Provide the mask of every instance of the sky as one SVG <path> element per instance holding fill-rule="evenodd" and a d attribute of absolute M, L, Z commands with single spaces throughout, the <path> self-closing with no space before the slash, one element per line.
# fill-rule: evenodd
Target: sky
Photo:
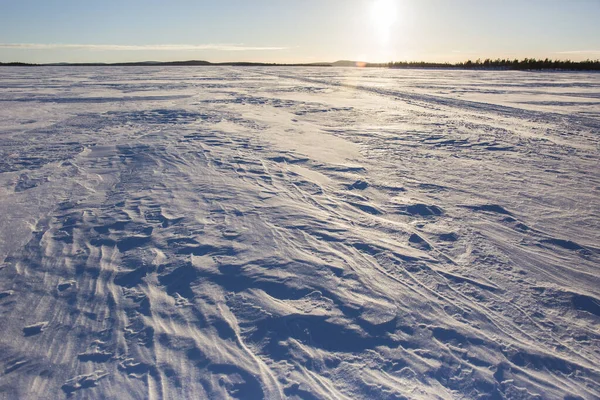
<path fill-rule="evenodd" d="M 399 61 L 430 61 L 451 62 L 491 58 L 522 58 L 527 57 L 580 60 L 600 58 L 600 0 L 212 0 L 0 0 L 0 62 L 107 62 L 183 60 L 281 62 L 329 62 L 343 59 L 376 62 Z"/>

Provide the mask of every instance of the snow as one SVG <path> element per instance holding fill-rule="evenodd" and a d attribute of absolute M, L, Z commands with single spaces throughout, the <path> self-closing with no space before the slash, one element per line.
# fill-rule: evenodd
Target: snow
<path fill-rule="evenodd" d="M 121 399 L 244 398 L 427 399 L 431 398 L 600 399 L 600 146 L 600 74 L 312 68 L 155 67 L 4 68 L 0 73 L 0 398 L 117 398 Z"/>

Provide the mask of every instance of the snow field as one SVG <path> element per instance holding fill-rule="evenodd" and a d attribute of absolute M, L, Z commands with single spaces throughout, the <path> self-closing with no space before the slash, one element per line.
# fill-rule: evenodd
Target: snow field
<path fill-rule="evenodd" d="M 238 398 L 579 399 L 600 398 L 600 196 L 599 140 L 600 78 L 599 74 L 396 70 L 328 68 L 110 67 L 3 68 L 0 78 L 0 398 L 114 398 L 127 399 Z"/>

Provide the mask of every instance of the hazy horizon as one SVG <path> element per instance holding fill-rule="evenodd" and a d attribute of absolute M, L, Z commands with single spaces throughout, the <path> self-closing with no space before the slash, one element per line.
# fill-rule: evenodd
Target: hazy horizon
<path fill-rule="evenodd" d="M 249 2 L 230 0 L 214 4 L 207 2 L 177 1 L 166 4 L 134 0 L 124 4 L 111 0 L 101 3 L 83 3 L 72 0 L 43 2 L 38 0 L 5 5 L 0 18 L 0 62 L 54 63 L 59 62 L 120 62 L 202 60 L 213 62 L 237 62 L 294 63 L 333 62 L 337 60 L 362 60 L 370 62 L 406 61 L 455 62 L 481 58 L 522 58 L 526 57 L 580 60 L 600 58 L 600 28 L 595 21 L 600 12 L 600 2 L 588 0 L 568 1 L 553 1 L 532 0 L 525 3 L 514 0 L 493 4 L 462 0 L 450 3 L 439 0 L 374 0 L 279 2 L 264 0 Z"/>

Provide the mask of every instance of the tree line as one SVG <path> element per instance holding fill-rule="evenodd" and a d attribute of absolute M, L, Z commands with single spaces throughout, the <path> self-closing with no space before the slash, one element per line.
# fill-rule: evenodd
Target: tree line
<path fill-rule="evenodd" d="M 521 60 L 517 59 L 487 59 L 482 60 L 478 59 L 474 61 L 468 60 L 464 62 L 452 63 L 420 62 L 392 62 L 381 64 L 367 64 L 367 66 L 372 67 L 405 68 L 449 68 L 472 69 L 488 69 L 511 70 L 553 70 L 596 71 L 600 70 L 600 60 L 589 60 L 581 61 L 561 60 L 526 58 Z"/>

